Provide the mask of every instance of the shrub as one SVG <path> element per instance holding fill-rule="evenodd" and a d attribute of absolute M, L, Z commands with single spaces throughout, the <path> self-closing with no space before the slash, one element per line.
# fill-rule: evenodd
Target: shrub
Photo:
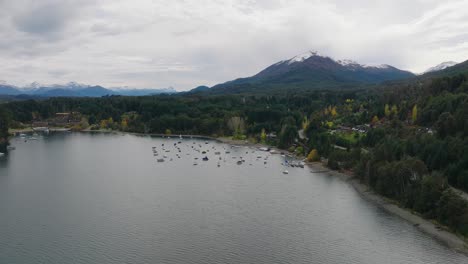
<path fill-rule="evenodd" d="M 316 149 L 312 149 L 308 155 L 307 157 L 307 161 L 311 162 L 315 162 L 320 160 L 320 157 L 317 150 Z"/>

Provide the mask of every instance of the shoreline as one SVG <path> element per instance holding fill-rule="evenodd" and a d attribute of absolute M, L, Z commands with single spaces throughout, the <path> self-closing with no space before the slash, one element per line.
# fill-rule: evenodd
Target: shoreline
<path fill-rule="evenodd" d="M 352 175 L 330 169 L 321 162 L 305 162 L 311 173 L 323 173 L 340 179 L 350 184 L 363 199 L 371 202 L 378 207 L 410 223 L 421 231 L 427 234 L 446 246 L 451 249 L 468 256 L 468 243 L 464 239 L 449 231 L 445 228 L 420 216 L 405 208 L 400 207 L 393 201 L 372 191 L 369 186 L 362 183 Z M 206 140 L 213 140 L 224 144 L 245 146 L 258 148 L 265 147 L 275 151 L 279 154 L 284 153 L 290 156 L 300 159 L 301 157 L 296 156 L 294 153 L 271 146 L 260 143 L 254 143 L 247 140 L 236 140 L 225 137 L 217 137 L 197 135 L 180 135 L 184 138 L 188 138 Z M 92 130 L 86 129 L 75 132 L 96 133 L 127 134 L 132 135 L 162 137 L 179 138 L 179 135 L 174 135 L 128 132 L 111 130 Z M 49 130 L 60 132 L 64 130 L 56 129 L 58 130 Z"/>
<path fill-rule="evenodd" d="M 324 173 L 334 177 L 337 177 L 351 185 L 363 199 L 371 202 L 375 205 L 391 214 L 395 215 L 408 222 L 421 231 L 427 234 L 446 246 L 451 249 L 468 256 L 468 243 L 464 241 L 464 239 L 449 231 L 445 228 L 431 221 L 420 216 L 405 208 L 400 207 L 393 201 L 376 193 L 368 186 L 362 183 L 358 179 L 351 175 L 346 174 L 342 172 L 331 170 L 318 161 L 313 163 L 306 163 L 312 169 L 320 171 L 311 171 L 314 173 Z"/>

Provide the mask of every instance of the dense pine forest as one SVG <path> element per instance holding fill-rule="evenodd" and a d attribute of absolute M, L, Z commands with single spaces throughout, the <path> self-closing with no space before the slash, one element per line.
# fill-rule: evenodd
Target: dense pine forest
<path fill-rule="evenodd" d="M 468 85 L 466 73 L 418 79 L 359 89 L 343 90 L 288 91 L 271 94 L 225 94 L 195 93 L 138 97 L 111 96 L 98 98 L 53 98 L 45 100 L 30 100 L 9 102 L 3 105 L 0 117 L 0 141 L 5 150 L 8 128 L 25 128 L 36 122 L 52 119 L 59 112 L 76 112 L 81 114 L 81 123 L 73 125 L 72 129 L 111 130 L 144 133 L 175 134 L 196 134 L 249 140 L 278 146 L 304 156 L 311 161 L 323 161 L 332 169 L 350 171 L 377 192 L 422 215 L 427 218 L 436 220 L 459 234 L 468 235 L 468 204 L 453 188 L 468 191 Z"/>

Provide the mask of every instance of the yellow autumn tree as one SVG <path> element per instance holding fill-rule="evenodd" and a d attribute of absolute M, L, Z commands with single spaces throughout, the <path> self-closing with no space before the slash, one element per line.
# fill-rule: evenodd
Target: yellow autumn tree
<path fill-rule="evenodd" d="M 332 116 L 332 117 L 336 117 L 338 113 L 335 105 L 331 110 L 331 112 L 330 112 Z"/>
<path fill-rule="evenodd" d="M 264 143 L 266 141 L 267 135 L 265 130 L 264 127 L 261 131 L 261 133 L 260 138 L 262 143 Z"/>
<path fill-rule="evenodd" d="M 124 130 L 128 128 L 128 123 L 127 119 L 122 119 L 121 124 L 121 128 Z"/>
<path fill-rule="evenodd" d="M 307 161 L 311 162 L 315 162 L 320 160 L 320 157 L 317 150 L 316 149 L 312 149 L 308 155 L 307 157 Z"/>
<path fill-rule="evenodd" d="M 391 113 L 394 115 L 397 115 L 398 113 L 398 107 L 395 105 L 393 105 L 391 109 Z"/>
<path fill-rule="evenodd" d="M 379 122 L 379 119 L 376 115 L 372 118 L 371 123 L 373 124 L 377 124 L 375 123 Z"/>
<path fill-rule="evenodd" d="M 418 112 L 417 105 L 414 105 L 412 109 L 412 122 L 415 123 L 416 123 L 417 119 Z"/>
<path fill-rule="evenodd" d="M 171 135 L 172 133 L 170 129 L 166 129 L 165 131 L 165 135 Z"/>
<path fill-rule="evenodd" d="M 100 128 L 102 129 L 106 129 L 107 127 L 107 120 L 101 120 L 100 123 Z"/>
<path fill-rule="evenodd" d="M 391 112 L 390 108 L 388 104 L 385 104 L 384 113 L 387 118 L 390 117 L 391 113 Z"/>

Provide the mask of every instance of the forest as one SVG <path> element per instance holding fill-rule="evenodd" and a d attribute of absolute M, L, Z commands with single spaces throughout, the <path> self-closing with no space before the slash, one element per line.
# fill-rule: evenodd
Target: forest
<path fill-rule="evenodd" d="M 389 83 L 380 86 L 357 89 L 347 89 L 294 91 L 290 89 L 283 93 L 265 94 L 206 94 L 202 93 L 137 97 L 111 96 L 96 98 L 52 98 L 44 100 L 28 100 L 5 103 L 0 113 L 0 141 L 5 149 L 8 128 L 22 128 L 30 126 L 32 122 L 52 119 L 59 112 L 79 112 L 83 116 L 81 124 L 74 125 L 72 129 L 111 130 L 144 133 L 175 134 L 196 134 L 249 140 L 277 146 L 303 156 L 309 160 L 325 162 L 331 169 L 349 171 L 378 193 L 427 218 L 435 220 L 458 234 L 468 237 L 468 202 L 457 194 L 456 188 L 468 192 L 468 90 L 467 73 L 459 73 L 448 76 Z M 298 137 L 298 131 L 303 132 L 304 137 Z"/>

